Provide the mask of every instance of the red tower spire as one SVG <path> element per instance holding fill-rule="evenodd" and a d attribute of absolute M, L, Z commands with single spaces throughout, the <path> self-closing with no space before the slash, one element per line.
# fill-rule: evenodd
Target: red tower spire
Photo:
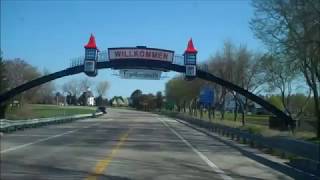
<path fill-rule="evenodd" d="M 193 42 L 191 37 L 190 40 L 188 42 L 187 49 L 184 51 L 187 53 L 197 53 L 197 51 L 194 47 Z"/>
<path fill-rule="evenodd" d="M 98 49 L 96 45 L 95 38 L 92 34 L 91 34 L 88 44 L 83 47 L 87 48 L 91 48 Z"/>

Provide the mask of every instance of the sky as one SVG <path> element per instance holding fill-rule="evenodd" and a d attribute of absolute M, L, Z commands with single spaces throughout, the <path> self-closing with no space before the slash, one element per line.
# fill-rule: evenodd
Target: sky
<path fill-rule="evenodd" d="M 249 49 L 256 50 L 263 50 L 263 44 L 255 38 L 249 27 L 249 22 L 254 13 L 249 1 L 243 0 L 230 0 L 194 1 L 190 0 L 186 1 L 175 0 L 171 1 L 124 1 L 79 1 L 64 0 L 48 1 L 23 1 L 1 0 L 1 50 L 5 59 L 21 58 L 32 65 L 37 67 L 40 71 L 47 70 L 54 72 L 67 68 L 70 64 L 70 59 L 84 55 L 84 46 L 87 42 L 91 33 L 95 35 L 97 45 L 100 50 L 106 50 L 111 47 L 134 47 L 138 45 L 143 45 L 149 47 L 173 50 L 177 54 L 183 54 L 188 41 L 191 37 L 198 52 L 198 61 L 203 62 L 224 46 L 224 41 L 231 41 L 237 45 L 246 44 Z M 116 71 L 101 69 L 96 78 L 90 78 L 94 88 L 99 81 L 107 80 L 111 85 L 106 97 L 121 96 L 128 97 L 136 89 L 140 89 L 145 93 L 155 93 L 159 91 L 164 92 L 165 83 L 177 74 L 172 72 L 164 74 L 168 77 L 161 80 L 126 80 L 114 75 Z M 59 90 L 63 84 L 72 80 L 85 78 L 84 73 L 64 78 L 53 81 Z"/>

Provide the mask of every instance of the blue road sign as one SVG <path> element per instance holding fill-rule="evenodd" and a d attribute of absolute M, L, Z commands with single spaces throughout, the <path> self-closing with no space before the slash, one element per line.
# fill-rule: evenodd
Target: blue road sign
<path fill-rule="evenodd" d="M 212 88 L 208 87 L 203 87 L 200 92 L 199 100 L 200 104 L 208 106 L 212 106 L 214 103 L 214 90 Z"/>

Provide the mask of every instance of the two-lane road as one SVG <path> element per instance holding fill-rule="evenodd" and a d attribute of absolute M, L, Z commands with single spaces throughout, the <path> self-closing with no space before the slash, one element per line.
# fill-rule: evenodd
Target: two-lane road
<path fill-rule="evenodd" d="M 54 125 L 6 134 L 1 137 L 1 179 L 22 179 L 26 180 L 47 179 L 111 179 L 115 180 L 140 179 L 160 179 L 164 180 L 175 179 L 253 179 L 291 179 L 287 176 L 244 156 L 238 151 L 229 146 L 203 134 L 172 119 L 149 113 L 119 109 L 109 109 L 109 113 L 103 117 L 81 120 L 66 124 Z"/>

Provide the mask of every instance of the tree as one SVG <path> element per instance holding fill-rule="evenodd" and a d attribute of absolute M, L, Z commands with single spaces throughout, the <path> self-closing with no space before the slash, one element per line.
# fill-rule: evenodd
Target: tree
<path fill-rule="evenodd" d="M 263 67 L 259 64 L 261 64 L 261 58 L 263 57 L 260 53 L 256 52 L 249 51 L 246 46 L 240 45 L 240 47 L 236 49 L 235 55 L 234 70 L 234 75 L 232 81 L 235 85 L 236 84 L 246 90 L 253 93 L 259 93 L 260 89 L 259 89 L 264 82 L 263 76 L 262 75 L 262 71 Z M 242 96 L 237 93 L 233 92 L 232 94 L 233 94 L 236 103 L 239 107 L 242 114 L 242 123 L 244 126 L 245 122 L 245 115 L 248 109 L 248 98 L 246 98 Z"/>
<path fill-rule="evenodd" d="M 248 50 L 245 45 L 240 45 L 239 47 L 234 49 L 234 58 L 232 62 L 233 66 L 232 70 L 232 76 L 231 81 L 244 89 L 253 93 L 257 93 L 257 91 L 263 82 L 263 79 L 261 75 L 260 61 L 262 56 L 258 53 L 254 53 Z M 232 96 L 233 95 L 236 107 L 234 111 L 234 118 L 236 121 L 238 111 L 240 110 L 242 117 L 242 125 L 245 125 L 245 115 L 248 109 L 248 99 L 235 92 L 231 92 Z"/>
<path fill-rule="evenodd" d="M 264 68 L 265 80 L 266 82 L 269 86 L 269 91 L 273 91 L 277 90 L 280 94 L 280 98 L 283 109 L 290 117 L 293 117 L 292 110 L 294 109 L 290 108 L 292 98 L 293 84 L 297 84 L 294 82 L 296 82 L 298 77 L 298 73 L 296 69 L 292 67 L 293 66 L 289 64 L 285 66 L 283 66 L 281 62 L 277 61 L 276 57 L 269 55 L 262 59 L 262 65 Z M 301 113 L 295 114 L 294 118 L 298 118 L 298 116 L 296 116 L 302 114 Z M 305 103 L 302 102 L 304 105 L 306 102 Z"/>
<path fill-rule="evenodd" d="M 96 86 L 96 90 L 99 96 L 103 97 L 104 96 L 106 92 L 109 87 L 109 85 L 108 81 L 103 81 L 99 82 Z"/>
<path fill-rule="evenodd" d="M 156 107 L 156 97 L 152 94 L 142 94 L 139 98 L 139 109 L 145 110 L 146 111 L 150 111 L 155 109 Z"/>
<path fill-rule="evenodd" d="M 277 55 L 279 54 L 287 58 L 278 60 L 283 62 L 285 66 L 289 64 L 293 65 L 296 69 L 302 73 L 305 79 L 306 84 L 308 85 L 312 92 L 315 109 L 315 115 L 318 121 L 317 126 L 317 137 L 320 137 L 320 99 L 319 95 L 320 85 L 320 26 L 319 19 L 320 5 L 320 1 L 306 0 L 292 0 L 282 1 L 272 0 L 268 1 L 262 0 L 256 0 L 252 3 L 255 10 L 254 15 L 250 23 L 251 24 L 251 28 L 257 37 L 269 48 L 270 52 Z"/>
<path fill-rule="evenodd" d="M 136 90 L 132 93 L 130 97 L 132 101 L 132 107 L 137 108 L 138 108 L 139 104 L 139 98 L 142 94 L 142 91 L 138 89 Z"/>
<path fill-rule="evenodd" d="M 181 82 L 183 81 L 182 77 L 177 77 L 170 80 L 166 83 L 165 88 L 166 97 L 167 101 L 171 101 L 172 102 L 178 107 L 178 111 L 180 111 L 180 104 L 182 97 L 182 90 L 183 92 L 182 84 Z"/>
<path fill-rule="evenodd" d="M 79 80 L 75 79 L 73 79 L 63 84 L 62 87 L 63 92 L 70 94 L 73 96 L 78 97 L 80 94 L 80 84 Z M 87 90 L 86 88 L 85 91 Z"/>
<path fill-rule="evenodd" d="M 209 72 L 225 80 L 232 82 L 234 82 L 233 80 L 234 74 L 233 76 L 234 70 L 234 66 L 235 59 L 234 61 L 235 55 L 235 48 L 233 44 L 229 41 L 224 42 L 224 47 L 221 54 L 220 50 L 216 52 L 215 56 L 211 57 L 208 61 Z M 216 91 L 217 101 L 216 106 L 217 104 L 217 109 L 219 109 L 221 114 L 221 120 L 225 119 L 224 118 L 225 108 L 226 95 L 228 91 L 225 87 L 221 86 L 214 85 Z"/>
<path fill-rule="evenodd" d="M 16 59 L 4 61 L 5 69 L 5 75 L 8 80 L 8 88 L 11 89 L 16 87 L 22 84 L 39 77 L 41 76 L 41 74 L 37 69 L 37 68 L 29 64 L 25 61 L 21 59 L 17 58 Z M 35 87 L 25 92 L 21 95 L 20 96 L 20 101 L 25 100 L 30 103 L 32 103 L 36 101 L 37 96 L 37 92 L 40 87 Z"/>
<path fill-rule="evenodd" d="M 37 98 L 36 103 L 43 104 L 53 104 L 54 102 L 54 96 L 55 86 L 53 82 L 48 82 L 40 86 L 37 92 Z M 43 75 L 47 75 L 50 74 L 49 71 L 45 70 L 43 71 Z"/>
<path fill-rule="evenodd" d="M 0 93 L 2 93 L 6 91 L 7 89 L 7 79 L 4 72 L 5 72 L 5 66 L 3 62 L 2 53 L 1 51 L 0 58 L 0 83 L 1 81 L 0 86 Z"/>
<path fill-rule="evenodd" d="M 103 100 L 102 96 L 99 96 L 96 98 L 95 99 L 96 106 L 102 106 L 103 104 Z"/>
<path fill-rule="evenodd" d="M 270 96 L 268 99 L 269 102 L 276 107 L 281 110 L 284 110 L 285 109 L 281 99 L 282 99 L 281 96 L 277 96 L 273 95 L 274 96 Z"/>
<path fill-rule="evenodd" d="M 86 91 L 82 93 L 78 99 L 78 103 L 82 106 L 87 106 L 87 101 L 88 95 L 87 91 Z"/>
<path fill-rule="evenodd" d="M 187 104 L 189 104 L 189 108 L 193 100 L 199 95 L 200 89 L 202 85 L 204 82 L 203 81 L 198 79 L 194 79 L 193 81 L 186 81 L 183 76 L 178 76 L 168 81 L 165 86 L 165 90 L 166 100 L 170 102 L 174 102 L 174 103 L 177 107 L 179 112 L 183 109 L 184 112 L 186 112 L 186 108 Z"/>
<path fill-rule="evenodd" d="M 80 81 L 80 90 L 83 92 L 88 90 L 88 88 L 90 88 L 92 84 L 93 83 L 89 80 L 90 79 L 86 77 Z"/>
<path fill-rule="evenodd" d="M 0 93 L 2 93 L 6 91 L 7 89 L 7 79 L 4 73 L 5 69 L 4 64 L 2 58 L 2 53 L 1 51 L 0 58 Z M 5 111 L 7 106 L 7 102 L 4 102 L 0 104 L 0 119 L 5 118 Z"/>
<path fill-rule="evenodd" d="M 263 82 L 263 77 L 261 71 L 260 61 L 262 57 L 263 57 L 261 53 L 249 50 L 246 46 L 241 44 L 237 46 L 230 41 L 225 41 L 222 49 L 217 51 L 215 55 L 210 57 L 208 60 L 208 71 L 216 76 L 233 83 L 246 90 L 253 93 L 258 93 L 261 89 Z M 233 91 L 231 91 L 224 87 L 216 84 L 211 84 L 215 90 L 215 102 L 216 109 L 220 110 L 221 116 L 221 120 L 225 119 L 224 118 L 225 106 L 226 101 L 226 97 L 228 94 L 232 96 L 235 103 L 234 116 L 235 121 L 239 110 L 242 114 L 242 124 L 245 125 L 245 115 L 248 110 L 249 103 L 248 99 Z"/>
<path fill-rule="evenodd" d="M 77 105 L 77 97 L 71 94 L 68 94 L 66 97 L 66 103 L 69 105 Z"/>
<path fill-rule="evenodd" d="M 105 99 L 101 96 L 99 96 L 95 98 L 96 107 L 97 106 L 107 106 L 108 104 L 108 100 L 106 97 Z"/>
<path fill-rule="evenodd" d="M 61 96 L 62 94 L 60 92 L 56 92 L 55 95 L 56 101 L 56 105 L 59 105 Z"/>
<path fill-rule="evenodd" d="M 304 94 L 300 93 L 294 94 L 290 96 L 290 105 L 289 103 L 288 107 L 291 111 L 291 112 L 295 114 L 295 117 L 298 117 L 300 119 L 299 117 L 304 116 L 308 116 L 308 113 L 307 108 L 310 103 L 310 92 L 312 91 L 309 91 L 309 94 L 307 96 Z M 311 114 L 314 114 L 314 112 L 311 112 Z"/>
<path fill-rule="evenodd" d="M 44 84 L 40 86 L 38 90 L 36 96 L 37 94 L 36 103 L 43 104 L 53 104 L 54 102 L 54 94 L 55 88 L 53 83 L 51 82 Z"/>
<path fill-rule="evenodd" d="M 163 98 L 161 90 L 160 92 L 159 90 L 156 94 L 156 105 L 157 109 L 161 110 L 161 109 L 163 105 Z"/>

